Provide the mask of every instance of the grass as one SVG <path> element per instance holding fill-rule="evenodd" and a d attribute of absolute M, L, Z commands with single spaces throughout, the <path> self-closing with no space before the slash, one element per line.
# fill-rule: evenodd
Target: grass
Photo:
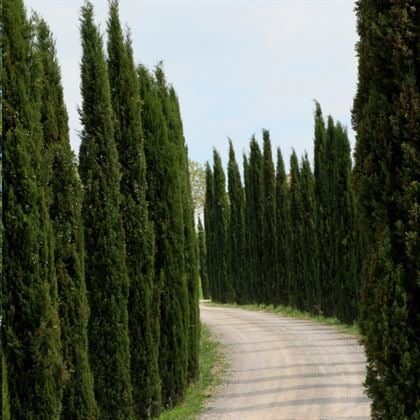
<path fill-rule="evenodd" d="M 257 311 L 273 313 L 295 318 L 298 319 L 309 320 L 319 324 L 331 326 L 343 333 L 349 334 L 358 338 L 361 339 L 361 335 L 359 327 L 356 323 L 352 325 L 348 325 L 344 324 L 335 318 L 326 317 L 321 315 L 315 315 L 290 307 L 279 305 L 279 306 L 260 304 L 248 304 L 244 305 L 232 304 L 221 304 L 207 301 L 203 303 L 208 306 L 212 306 L 234 308 L 239 308 L 253 311 Z"/>
<path fill-rule="evenodd" d="M 214 337 L 206 326 L 202 324 L 201 329 L 200 356 L 199 360 L 200 374 L 196 382 L 192 383 L 187 390 L 184 401 L 179 405 L 171 410 L 163 412 L 159 418 L 161 420 L 191 420 L 196 418 L 199 413 L 203 411 L 207 399 L 213 395 L 217 387 L 221 382 L 224 373 L 227 367 L 227 362 L 222 353 L 220 342 Z"/>

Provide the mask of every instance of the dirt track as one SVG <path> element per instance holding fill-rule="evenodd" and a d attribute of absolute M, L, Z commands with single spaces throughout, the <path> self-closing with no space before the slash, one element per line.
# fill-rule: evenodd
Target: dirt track
<path fill-rule="evenodd" d="M 236 309 L 212 307 L 201 305 L 201 318 L 220 339 L 225 346 L 231 364 L 224 385 L 210 403 L 209 407 L 200 418 L 201 420 L 232 419 L 242 420 L 251 419 L 299 420 L 326 419 L 369 419 L 369 399 L 364 395 L 362 383 L 365 373 L 365 358 L 362 348 L 354 338 L 338 332 L 331 327 L 324 326 L 304 320 L 299 320 L 273 314 Z"/>

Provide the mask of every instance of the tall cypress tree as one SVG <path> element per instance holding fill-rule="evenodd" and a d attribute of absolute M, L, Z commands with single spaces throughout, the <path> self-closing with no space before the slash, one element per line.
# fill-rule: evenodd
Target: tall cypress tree
<path fill-rule="evenodd" d="M 214 183 L 214 229 L 214 254 L 215 282 L 217 286 L 217 293 L 216 300 L 223 303 L 234 302 L 234 290 L 233 285 L 228 273 L 228 232 L 227 232 L 229 216 L 229 211 L 226 190 L 226 180 L 222 164 L 221 157 L 215 148 L 213 152 L 214 165 L 213 169 Z"/>
<path fill-rule="evenodd" d="M 233 145 L 231 140 L 229 140 L 228 186 L 229 201 L 228 248 L 228 273 L 229 277 L 232 282 L 235 294 L 235 301 L 238 303 L 245 303 L 244 292 L 244 285 L 245 273 L 244 269 L 245 247 L 245 230 L 244 207 L 244 191 L 242 185 L 239 169 L 236 160 Z"/>
<path fill-rule="evenodd" d="M 184 234 L 184 246 L 185 272 L 187 284 L 188 296 L 188 312 L 187 330 L 189 346 L 188 353 L 188 371 L 190 380 L 196 378 L 198 374 L 198 361 L 200 334 L 199 308 L 198 304 L 199 296 L 199 273 L 198 246 L 195 229 L 194 218 L 194 208 L 192 196 L 191 180 L 190 178 L 188 152 L 185 141 L 178 97 L 172 85 L 169 89 L 168 96 L 171 113 L 170 116 L 171 121 L 168 125 L 172 125 L 181 158 L 181 173 L 183 208 Z"/>
<path fill-rule="evenodd" d="M 302 160 L 300 175 L 300 196 L 303 212 L 300 216 L 299 221 L 301 225 L 300 228 L 302 242 L 299 244 L 302 250 L 303 264 L 300 269 L 302 273 L 302 277 L 305 293 L 302 307 L 309 312 L 316 313 L 320 312 L 321 296 L 321 292 L 319 282 L 319 263 L 318 240 L 316 220 L 317 221 L 314 178 L 307 155 L 306 154 Z"/>
<path fill-rule="evenodd" d="M 243 294 L 245 303 L 255 302 L 254 295 L 253 297 L 254 290 L 252 286 L 253 282 L 253 273 L 252 269 L 253 265 L 253 246 L 251 242 L 252 235 L 251 230 L 253 218 L 253 203 L 251 198 L 252 194 L 252 188 L 249 177 L 249 161 L 247 156 L 244 152 L 243 157 L 244 190 L 245 201 L 244 206 L 245 234 L 244 259 L 244 279 L 242 287 L 242 294 Z"/>
<path fill-rule="evenodd" d="M 289 284 L 291 276 L 290 268 L 290 261 L 291 257 L 290 253 L 291 241 L 290 212 L 290 207 L 289 188 L 285 171 L 283 158 L 280 149 L 277 149 L 276 187 L 276 217 L 277 255 L 277 275 L 276 290 L 274 294 L 276 302 L 287 306 L 289 302 Z"/>
<path fill-rule="evenodd" d="M 420 418 L 419 384 L 420 372 L 420 281 L 420 238 L 418 233 L 420 229 L 418 211 L 420 199 L 419 121 L 420 111 L 419 9 L 414 1 L 388 2 L 376 2 L 372 0 L 359 0 L 357 4 L 359 42 L 357 48 L 359 59 L 359 83 L 353 111 L 353 122 L 357 134 L 355 178 L 368 250 L 364 279 L 361 323 L 368 362 L 366 385 L 372 401 L 372 414 L 373 418 L 390 419 Z"/>
<path fill-rule="evenodd" d="M 247 225 L 249 222 L 249 233 L 248 237 L 250 249 L 248 256 L 250 260 L 250 289 L 252 297 L 252 301 L 259 303 L 265 303 L 266 289 L 262 272 L 264 250 L 263 249 L 264 201 L 263 168 L 263 156 L 256 139 L 253 137 L 250 143 L 250 152 L 246 180 L 248 184 L 246 198 L 248 207 L 248 216 Z"/>
<path fill-rule="evenodd" d="M 334 280 L 334 286 L 337 303 L 334 315 L 344 323 L 353 323 L 358 317 L 358 294 L 359 288 L 358 275 L 359 271 L 358 248 L 360 242 L 357 229 L 354 196 L 351 183 L 351 175 L 352 167 L 349 141 L 346 129 L 338 121 L 335 125 L 335 131 L 333 148 L 334 152 L 333 169 L 331 177 L 334 181 L 332 191 L 334 199 L 334 224 L 335 228 L 334 245 L 334 250 L 336 266 L 336 276 Z"/>
<path fill-rule="evenodd" d="M 121 167 L 121 181 L 120 185 L 122 197 L 121 212 L 125 232 L 127 256 L 127 268 L 130 281 L 129 301 L 128 301 L 131 365 L 131 378 L 135 415 L 139 418 L 148 418 L 158 415 L 160 407 L 160 382 L 158 364 L 158 349 L 159 337 L 153 324 L 155 315 L 153 298 L 154 278 L 154 233 L 149 218 L 146 197 L 146 166 L 140 109 L 140 94 L 137 75 L 133 60 L 131 42 L 128 36 L 124 39 L 118 13 L 118 2 L 111 1 L 108 23 L 108 72 L 110 87 L 113 94 L 111 98 L 114 114 L 115 129 L 114 134 Z"/>
<path fill-rule="evenodd" d="M 215 271 L 215 265 L 214 254 L 215 250 L 214 241 L 214 211 L 213 207 L 214 203 L 214 179 L 212 170 L 210 165 L 207 161 L 205 169 L 206 177 L 206 191 L 205 195 L 204 218 L 205 228 L 206 248 L 207 254 L 206 256 L 208 281 L 209 285 L 209 294 L 212 300 L 216 300 L 217 290 L 216 292 Z"/>
<path fill-rule="evenodd" d="M 2 293 L 2 347 L 6 359 L 11 418 L 23 418 L 58 419 L 60 415 L 63 380 L 57 289 L 54 266 L 53 234 L 46 201 L 45 161 L 40 157 L 43 140 L 40 119 L 40 107 L 41 95 L 39 83 L 40 65 L 30 43 L 31 33 L 22 0 L 5 0 L 2 4 L 2 29 L 3 69 L 2 74 L 3 104 L 4 163 L 3 190 L 4 198 L 3 225 L 8 227 L 4 233 Z"/>
<path fill-rule="evenodd" d="M 106 419 L 132 419 L 132 403 L 130 373 L 130 349 L 127 306 L 129 285 L 125 260 L 125 251 L 124 232 L 120 212 L 121 201 L 120 186 L 121 177 L 114 135 L 113 118 L 108 77 L 101 37 L 93 19 L 93 6 L 88 1 L 82 8 L 81 21 L 81 35 L 83 52 L 81 66 L 81 82 L 82 104 L 80 112 L 82 126 L 79 169 L 85 192 L 83 203 L 83 214 L 85 227 L 86 277 L 91 313 L 89 323 L 89 345 L 91 365 L 95 382 L 95 392 L 100 410 L 100 417 Z"/>
<path fill-rule="evenodd" d="M 187 314 L 188 298 L 185 274 L 183 205 L 182 198 L 182 184 L 180 170 L 180 150 L 168 126 L 168 92 L 163 73 L 158 72 L 159 81 L 144 67 L 140 66 L 138 70 L 140 81 L 140 95 L 143 102 L 142 117 L 145 142 L 144 146 L 147 166 L 147 196 L 150 206 L 150 215 L 155 227 L 156 237 L 155 274 L 160 286 L 160 329 L 159 366 L 162 383 L 162 402 L 165 407 L 170 407 L 176 404 L 182 399 L 187 384 L 188 370 L 188 338 L 186 327 L 188 320 Z"/>
<path fill-rule="evenodd" d="M 199 254 L 200 278 L 201 282 L 202 294 L 204 299 L 209 299 L 210 295 L 209 288 L 208 276 L 207 259 L 206 234 L 200 217 L 198 223 L 198 238 Z"/>
<path fill-rule="evenodd" d="M 54 263 L 60 303 L 59 310 L 61 329 L 63 358 L 68 375 L 68 379 L 64 387 L 61 419 L 93 419 L 99 415 L 94 395 L 93 381 L 88 356 L 88 345 L 87 328 L 89 312 L 84 273 L 84 256 L 83 229 L 81 209 L 82 201 L 82 188 L 69 140 L 68 120 L 61 83 L 61 76 L 52 35 L 45 21 L 37 19 L 36 34 L 36 52 L 42 68 L 42 75 L 40 80 L 41 92 L 41 121 L 43 132 L 45 156 L 48 156 L 51 174 L 49 182 L 49 210 L 54 232 Z"/>
<path fill-rule="evenodd" d="M 294 150 L 290 159 L 290 212 L 291 230 L 290 253 L 291 257 L 290 261 L 289 294 L 289 304 L 293 307 L 303 309 L 305 300 L 305 283 L 303 275 L 304 255 L 306 251 L 303 249 L 304 237 L 303 229 L 306 222 L 304 218 L 304 210 L 302 200 L 302 185 L 300 169 L 298 159 Z"/>
<path fill-rule="evenodd" d="M 317 217 L 319 252 L 319 276 L 321 284 L 321 309 L 324 314 L 328 316 L 333 316 L 335 312 L 336 301 L 334 280 L 335 276 L 335 263 L 334 246 L 335 228 L 333 220 L 334 200 L 333 192 L 332 188 L 334 183 L 332 167 L 335 158 L 333 155 L 335 128 L 331 118 L 329 118 L 328 124 L 328 128 L 326 128 L 320 105 L 316 103 L 314 126 L 314 158 L 315 162 L 314 169 L 316 201 L 317 205 Z"/>
<path fill-rule="evenodd" d="M 275 197 L 276 199 L 275 175 L 270 138 L 268 130 L 263 130 L 263 192 L 264 196 L 263 213 L 263 225 L 262 230 L 263 252 L 262 265 L 261 269 L 262 273 L 265 292 L 263 299 L 265 303 L 274 303 L 275 292 L 277 288 L 276 284 L 277 280 L 277 267 L 276 260 L 277 254 L 276 217 Z"/>
<path fill-rule="evenodd" d="M 322 308 L 325 314 L 336 316 L 342 321 L 350 323 L 356 319 L 357 313 L 357 279 L 358 267 L 356 225 L 354 202 L 351 186 L 351 167 L 350 148 L 346 130 L 329 115 L 326 128 L 322 115 L 321 108 L 317 102 L 315 114 L 315 137 L 314 141 L 315 157 L 315 185 L 317 208 L 317 217 L 319 249 L 319 278 L 321 282 Z"/>

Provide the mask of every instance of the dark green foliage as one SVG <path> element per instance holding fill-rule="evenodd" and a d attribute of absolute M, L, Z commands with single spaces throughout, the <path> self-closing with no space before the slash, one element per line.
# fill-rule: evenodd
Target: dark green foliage
<path fill-rule="evenodd" d="M 278 287 L 279 303 L 286 304 L 314 313 L 319 313 L 320 307 L 321 290 L 319 279 L 319 259 L 317 229 L 317 220 L 314 178 L 307 155 L 303 158 L 300 166 L 295 152 L 292 153 L 290 164 L 290 187 L 284 172 L 284 167 L 281 152 L 278 150 L 277 187 L 277 202 L 278 266 L 279 273 Z"/>
<path fill-rule="evenodd" d="M 315 119 L 314 124 L 315 128 L 314 139 L 314 164 L 315 189 L 317 204 L 317 220 L 319 251 L 319 262 L 321 290 L 321 309 L 324 315 L 329 316 L 333 315 L 336 302 L 336 297 L 333 290 L 334 286 L 333 282 L 334 274 L 334 231 L 333 216 L 335 203 L 333 194 L 331 190 L 332 186 L 335 181 L 332 177 L 333 153 L 332 147 L 334 142 L 334 125 L 331 118 L 329 119 L 328 134 L 325 124 L 320 105 L 316 102 Z"/>
<path fill-rule="evenodd" d="M 275 302 L 284 305 L 289 304 L 289 286 L 292 273 L 290 265 L 291 261 L 290 246 L 291 248 L 291 232 L 290 209 L 290 200 L 289 187 L 285 171 L 283 158 L 280 149 L 277 149 L 277 156 L 276 183 L 276 217 L 277 255 L 277 276 L 276 289 L 274 294 Z"/>
<path fill-rule="evenodd" d="M 232 280 L 229 276 L 228 267 L 229 244 L 228 237 L 228 230 L 229 210 L 226 189 L 226 181 L 221 159 L 218 152 L 215 149 L 213 153 L 214 164 L 213 168 L 214 186 L 213 206 L 214 216 L 214 227 L 213 225 L 214 241 L 214 280 L 217 292 L 215 296 L 212 295 L 212 299 L 223 303 L 234 302 L 234 289 Z"/>
<path fill-rule="evenodd" d="M 304 243 L 304 225 L 306 221 L 304 217 L 304 209 L 302 199 L 302 187 L 301 176 L 298 159 L 296 154 L 293 150 L 290 160 L 290 213 L 291 229 L 290 254 L 290 273 L 288 289 L 289 293 L 289 305 L 302 309 L 305 305 L 305 282 L 303 270 L 305 254 Z"/>
<path fill-rule="evenodd" d="M 265 303 L 267 294 L 267 285 L 264 284 L 264 279 L 262 271 L 264 251 L 263 233 L 264 217 L 264 196 L 263 157 L 259 146 L 254 136 L 250 143 L 250 155 L 245 176 L 245 190 L 247 205 L 246 224 L 248 232 L 246 240 L 248 249 L 247 254 L 249 261 L 249 296 L 254 302 L 261 303 Z"/>
<path fill-rule="evenodd" d="M 244 154 L 244 189 L 241 188 L 239 172 L 234 158 L 233 147 L 230 142 L 230 161 L 228 166 L 229 184 L 229 257 L 228 262 L 229 276 L 234 280 L 235 298 L 237 303 L 258 303 L 290 305 L 313 314 L 327 313 L 351 325 L 357 318 L 360 268 L 364 247 L 360 234 L 351 183 L 351 163 L 349 142 L 346 129 L 330 117 L 326 129 L 320 106 L 316 103 L 315 122 L 315 175 L 305 154 L 300 165 L 296 153 L 291 155 L 290 175 L 286 176 L 282 155 L 278 149 L 277 170 L 275 174 L 268 130 L 263 131 L 263 154 L 254 136 L 251 138 L 249 158 Z M 208 167 L 207 179 L 206 230 L 209 279 L 215 278 L 213 288 L 216 294 L 221 286 L 214 275 L 220 265 L 217 255 L 220 244 L 215 237 L 219 219 L 215 214 L 215 203 L 221 202 L 215 196 L 212 174 Z M 244 246 L 237 238 L 242 236 Z M 244 227 L 241 233 L 242 222 Z"/>
<path fill-rule="evenodd" d="M 205 169 L 206 175 L 206 190 L 205 197 L 204 216 L 205 228 L 206 250 L 207 252 L 206 257 L 209 288 L 209 294 L 212 299 L 216 301 L 217 291 L 217 285 L 215 279 L 215 256 L 214 231 L 215 220 L 214 217 L 214 176 L 210 165 L 207 161 Z"/>
<path fill-rule="evenodd" d="M 140 82 L 140 93 L 143 103 L 142 113 L 143 129 L 145 141 L 144 145 L 147 165 L 147 197 L 150 204 L 150 215 L 155 227 L 156 239 L 155 274 L 159 281 L 160 293 L 160 331 L 159 364 L 162 387 L 162 402 L 165 407 L 171 407 L 182 399 L 187 384 L 188 372 L 188 336 L 189 312 L 187 282 L 185 275 L 183 201 L 182 194 L 183 186 L 181 169 L 182 155 L 173 125 L 169 128 L 170 107 L 168 90 L 161 67 L 156 70 L 156 79 L 141 65 L 138 71 Z"/>
<path fill-rule="evenodd" d="M 202 294 L 204 299 L 209 299 L 210 295 L 208 278 L 207 269 L 207 254 L 206 239 L 206 235 L 200 218 L 198 221 L 198 239 L 200 271 L 200 278 L 201 282 Z"/>
<path fill-rule="evenodd" d="M 126 262 L 130 285 L 128 307 L 131 356 L 130 365 L 134 410 L 136 418 L 148 418 L 158 416 L 160 408 L 160 382 L 158 364 L 158 346 L 159 340 L 158 331 L 154 325 L 154 318 L 159 318 L 155 311 L 154 292 L 154 233 L 149 218 L 146 197 L 146 165 L 141 122 L 139 89 L 137 75 L 134 65 L 130 38 L 124 38 L 118 14 L 118 5 L 114 0 L 110 5 L 110 13 L 108 21 L 108 71 L 115 126 L 114 132 L 121 168 L 121 181 L 120 186 L 122 197 L 121 212 L 125 233 L 127 257 Z"/>
<path fill-rule="evenodd" d="M 253 204 L 250 198 L 252 194 L 251 189 L 251 184 L 249 178 L 249 163 L 246 155 L 244 152 L 243 159 L 244 187 L 245 202 L 244 207 L 245 233 L 244 260 L 245 279 L 242 282 L 242 292 L 245 302 L 248 303 L 254 302 L 254 291 L 252 283 L 252 262 L 254 254 L 254 249 L 251 242 L 251 228 L 253 217 L 252 210 L 253 208 Z"/>
<path fill-rule="evenodd" d="M 419 211 L 420 192 L 419 125 L 420 111 L 419 10 L 416 1 L 378 2 L 370 0 L 362 0 L 357 2 L 358 29 L 360 40 L 357 47 L 359 58 L 359 83 L 353 111 L 353 122 L 357 133 L 355 178 L 364 232 L 367 243 L 367 254 L 364 276 L 361 323 L 368 360 L 368 372 L 366 382 L 369 396 L 373 399 L 371 416 L 378 419 L 415 419 L 420 417 L 419 379 L 420 375 L 420 262 Z"/>
<path fill-rule="evenodd" d="M 276 196 L 275 173 L 272 155 L 271 143 L 268 130 L 263 130 L 263 195 L 264 193 L 262 237 L 263 245 L 262 265 L 261 267 L 264 287 L 265 291 L 262 297 L 265 303 L 279 303 L 274 300 L 277 287 L 277 266 L 276 262 L 277 254 L 276 215 Z"/>
<path fill-rule="evenodd" d="M 108 77 L 101 37 L 93 21 L 93 6 L 88 2 L 82 7 L 81 26 L 82 47 L 81 80 L 82 106 L 80 112 L 82 125 L 79 169 L 85 192 L 83 203 L 83 215 L 85 228 L 86 270 L 86 280 L 91 311 L 89 322 L 89 343 L 90 359 L 95 382 L 95 394 L 100 410 L 100 419 L 132 419 L 132 403 L 130 373 L 130 349 L 127 306 L 129 285 L 125 260 L 125 251 L 124 232 L 120 212 L 121 199 L 120 188 L 121 177 L 114 135 L 113 118 Z"/>
<path fill-rule="evenodd" d="M 334 220 L 335 232 L 334 239 L 335 251 L 336 275 L 333 280 L 337 298 L 334 314 L 340 321 L 350 324 L 356 321 L 358 317 L 358 304 L 360 265 L 359 261 L 360 255 L 358 249 L 361 245 L 357 225 L 354 195 L 352 188 L 352 166 L 350 154 L 350 146 L 346 129 L 337 121 L 334 132 L 335 136 L 332 147 L 334 151 L 333 170 L 331 176 L 334 181 L 332 188 L 335 205 Z"/>
<path fill-rule="evenodd" d="M 244 294 L 245 288 L 244 283 L 246 274 L 245 269 L 245 237 L 244 200 L 244 191 L 241 180 L 239 169 L 236 160 L 233 145 L 229 140 L 228 186 L 229 203 L 228 246 L 228 272 L 229 278 L 232 283 L 235 293 L 235 299 L 237 303 L 245 303 L 245 298 Z"/>
<path fill-rule="evenodd" d="M 98 412 L 94 395 L 93 380 L 89 364 L 87 328 L 89 314 L 84 273 L 83 227 L 81 210 L 82 198 L 82 188 L 70 146 L 67 113 L 64 102 L 60 70 L 57 62 L 54 42 L 48 27 L 44 21 L 37 19 L 36 34 L 36 52 L 43 73 L 40 80 L 41 94 L 41 120 L 44 142 L 43 149 L 50 165 L 49 194 L 49 210 L 54 232 L 54 263 L 60 304 L 59 311 L 61 328 L 62 354 L 68 377 L 63 390 L 62 409 L 61 419 L 90 419 L 97 418 Z"/>
<path fill-rule="evenodd" d="M 7 367 L 6 365 L 4 352 L 2 352 L 1 357 L 1 386 L 2 384 L 1 392 L 2 404 L 1 411 L 1 415 L 3 420 L 9 420 L 11 419 L 10 414 L 10 407 L 8 387 L 7 378 Z"/>
<path fill-rule="evenodd" d="M 2 72 L 3 104 L 4 165 L 3 180 L 3 225 L 8 227 L 4 232 L 2 292 L 2 349 L 5 355 L 10 406 L 10 417 L 14 419 L 58 419 L 60 415 L 63 379 L 57 288 L 54 265 L 53 233 L 46 200 L 46 185 L 48 178 L 45 172 L 46 161 L 40 157 L 43 140 L 40 119 L 40 107 L 41 95 L 39 82 L 41 75 L 40 65 L 30 43 L 31 32 L 21 0 L 4 0 L 2 4 L 2 32 L 3 66 Z"/>
<path fill-rule="evenodd" d="M 358 281 L 359 270 L 358 237 L 354 199 L 351 184 L 351 169 L 350 146 L 346 130 L 338 123 L 334 123 L 332 117 L 328 118 L 327 129 L 325 125 L 320 106 L 316 103 L 315 122 L 315 186 L 317 206 L 317 217 L 319 252 L 319 277 L 321 284 L 321 309 L 324 314 L 338 317 L 342 322 L 352 323 L 357 319 Z"/>
<path fill-rule="evenodd" d="M 188 369 L 189 379 L 195 379 L 198 375 L 198 359 L 200 340 L 200 330 L 199 309 L 198 305 L 199 297 L 199 271 L 198 246 L 194 223 L 194 208 L 192 196 L 191 182 L 190 178 L 188 153 L 185 142 L 178 98 L 173 87 L 169 87 L 169 102 L 171 113 L 170 115 L 169 126 L 173 126 L 174 135 L 181 157 L 180 167 L 181 173 L 183 208 L 185 275 L 187 280 L 188 300 L 189 318 L 187 322 L 188 346 Z M 186 312 L 187 307 L 183 308 Z"/>
<path fill-rule="evenodd" d="M 307 155 L 302 160 L 299 180 L 300 184 L 300 191 L 301 207 L 302 213 L 299 220 L 301 224 L 299 231 L 302 236 L 300 244 L 302 251 L 303 264 L 300 270 L 302 274 L 302 282 L 304 285 L 305 295 L 302 307 L 299 309 L 304 309 L 312 313 L 318 313 L 320 309 L 320 303 L 321 293 L 319 281 L 319 263 L 318 242 L 316 221 L 317 219 L 315 197 L 314 178 Z"/>

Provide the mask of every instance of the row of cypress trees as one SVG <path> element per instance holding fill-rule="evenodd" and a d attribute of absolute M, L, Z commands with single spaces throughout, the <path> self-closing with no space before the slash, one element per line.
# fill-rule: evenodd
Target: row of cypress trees
<path fill-rule="evenodd" d="M 243 184 L 231 140 L 229 146 L 228 179 L 227 186 L 220 156 L 215 149 L 213 168 L 207 163 L 206 172 L 205 232 L 207 253 L 205 257 L 211 298 L 219 302 L 227 302 L 289 305 L 313 313 L 336 317 L 346 323 L 354 323 L 358 314 L 357 306 L 359 289 L 360 257 L 356 245 L 359 240 L 354 198 L 351 183 L 351 163 L 349 142 L 346 131 L 341 124 L 330 117 L 325 122 L 320 106 L 316 103 L 314 146 L 315 164 L 313 172 L 307 156 L 299 160 L 294 151 L 290 158 L 290 174 L 286 175 L 281 150 L 277 149 L 277 168 L 273 163 L 271 142 L 268 130 L 263 130 L 263 148 L 259 145 L 255 137 L 251 138 L 249 155 L 244 155 Z"/>
<path fill-rule="evenodd" d="M 161 65 L 153 72 L 134 64 L 130 35 L 121 29 L 117 1 L 111 1 L 107 26 L 107 56 L 104 51 L 101 34 L 95 24 L 93 5 L 87 1 L 82 8 L 80 22 L 82 44 L 81 77 L 82 104 L 79 110 L 82 126 L 78 166 L 70 147 L 68 122 L 53 38 L 47 24 L 36 15 L 28 21 L 22 0 L 4 0 L 2 16 L 3 73 L 4 195 L 3 223 L 6 227 L 4 234 L 2 294 L 2 358 L 3 418 L 48 419 L 143 419 L 157 416 L 161 410 L 179 403 L 190 381 L 197 377 L 199 336 L 198 291 L 198 247 L 194 224 L 188 161 L 178 99 L 174 89 L 167 84 Z"/>

